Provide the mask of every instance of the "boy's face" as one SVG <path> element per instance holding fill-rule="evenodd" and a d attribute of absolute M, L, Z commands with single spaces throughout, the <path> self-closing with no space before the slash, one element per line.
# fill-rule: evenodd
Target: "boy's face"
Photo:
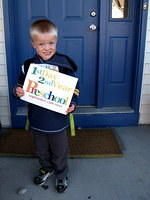
<path fill-rule="evenodd" d="M 35 35 L 32 39 L 32 45 L 36 50 L 37 54 L 44 60 L 48 60 L 49 59 L 55 54 L 56 50 L 57 38 L 54 34 L 48 33 L 44 33 L 42 34 L 43 33 Z"/>

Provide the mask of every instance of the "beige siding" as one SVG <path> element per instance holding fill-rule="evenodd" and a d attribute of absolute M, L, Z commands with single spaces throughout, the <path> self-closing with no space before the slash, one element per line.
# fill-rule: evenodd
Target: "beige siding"
<path fill-rule="evenodd" d="M 150 5 L 149 7 L 149 12 L 148 14 L 147 29 L 146 44 L 145 51 L 144 68 L 143 73 L 142 90 L 141 94 L 140 109 L 140 116 L 139 123 L 142 124 L 150 124 Z"/>
<path fill-rule="evenodd" d="M 3 15 L 2 4 L 2 0 L 0 0 L 0 119 L 3 127 L 9 127 L 11 125 L 10 120 L 10 112 L 9 105 L 8 88 L 7 71 L 6 63 L 5 50 L 4 36 L 4 32 Z"/>

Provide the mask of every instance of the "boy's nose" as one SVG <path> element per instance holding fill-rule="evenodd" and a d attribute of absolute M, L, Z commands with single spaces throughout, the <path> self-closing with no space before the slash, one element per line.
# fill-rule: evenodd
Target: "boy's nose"
<path fill-rule="evenodd" d="M 45 48 L 47 51 L 50 47 L 50 45 L 48 44 L 47 45 L 46 43 Z"/>

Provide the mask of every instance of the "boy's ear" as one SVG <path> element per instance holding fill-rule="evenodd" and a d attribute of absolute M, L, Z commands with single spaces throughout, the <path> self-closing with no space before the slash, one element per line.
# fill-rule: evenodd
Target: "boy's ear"
<path fill-rule="evenodd" d="M 33 40 L 30 41 L 33 48 L 35 48 L 35 46 Z"/>

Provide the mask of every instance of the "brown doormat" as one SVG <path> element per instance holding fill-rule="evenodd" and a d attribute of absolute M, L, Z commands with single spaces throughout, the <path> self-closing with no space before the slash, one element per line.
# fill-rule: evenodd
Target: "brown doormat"
<path fill-rule="evenodd" d="M 73 158 L 87 158 L 108 157 L 119 157 L 123 155 L 120 149 L 120 147 L 114 134 L 112 129 L 83 129 L 81 130 L 76 130 L 76 136 L 69 136 L 69 134 L 68 133 L 69 139 L 70 157 Z M 32 142 L 32 136 L 30 132 L 23 129 L 8 129 L 4 134 L 0 136 L 0 156 L 36 156 L 34 150 L 34 148 Z"/>

